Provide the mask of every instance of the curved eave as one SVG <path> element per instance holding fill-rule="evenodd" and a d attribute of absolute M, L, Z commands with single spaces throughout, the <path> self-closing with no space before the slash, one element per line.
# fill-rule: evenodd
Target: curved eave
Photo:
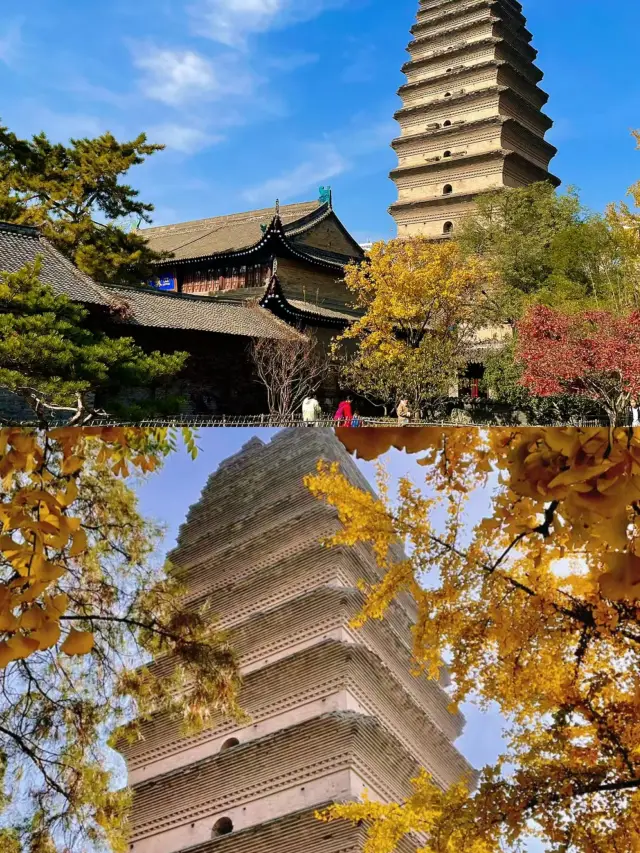
<path fill-rule="evenodd" d="M 358 318 L 350 319 L 330 316 L 309 310 L 302 310 L 292 305 L 285 296 L 277 276 L 275 276 L 261 301 L 259 305 L 281 319 L 290 324 L 297 324 L 302 323 L 315 326 L 338 329 L 345 329 Z"/>
<path fill-rule="evenodd" d="M 533 40 L 533 34 L 527 29 L 525 17 L 520 13 L 509 10 L 505 12 L 504 7 L 495 0 L 476 0 L 476 2 L 470 2 L 466 6 L 444 13 L 440 17 L 422 21 L 419 10 L 417 21 L 410 30 L 413 35 L 418 34 L 426 29 L 436 27 L 448 19 L 453 21 L 477 9 L 486 8 L 499 11 L 494 13 L 499 20 L 524 33 L 528 41 Z"/>
<path fill-rule="evenodd" d="M 429 138 L 436 136 L 442 136 L 457 135 L 460 131 L 485 125 L 497 124 L 501 125 L 510 120 L 500 116 L 492 116 L 468 122 L 465 121 L 460 124 L 452 124 L 450 126 L 424 130 L 419 133 L 394 138 L 391 143 L 391 147 L 395 150 L 409 144 L 418 139 Z"/>
<path fill-rule="evenodd" d="M 557 186 L 562 182 L 547 171 L 517 152 L 506 149 L 497 149 L 494 151 L 481 153 L 453 158 L 448 158 L 436 162 L 396 168 L 389 174 L 392 180 L 402 177 L 441 169 L 445 171 L 454 168 L 461 163 L 465 164 L 478 163 L 483 161 L 499 159 L 516 161 L 537 173 L 540 181 L 549 180 Z M 451 196 L 442 197 L 438 199 L 450 198 Z"/>
<path fill-rule="evenodd" d="M 553 125 L 553 121 L 544 113 L 536 108 L 512 89 L 507 86 L 491 86 L 486 88 L 471 91 L 445 98 L 438 98 L 426 104 L 400 108 L 393 116 L 397 121 L 401 118 L 418 114 L 431 112 L 440 110 L 443 106 L 453 103 L 459 103 L 463 101 L 472 101 L 484 97 L 489 94 L 495 94 L 502 95 L 506 93 L 518 101 L 521 107 L 536 116 L 541 118 L 546 126 L 545 130 L 549 130 Z"/>
<path fill-rule="evenodd" d="M 431 12 L 437 9 L 440 9 L 447 6 L 451 6 L 459 2 L 459 0 L 440 0 L 440 2 L 434 2 L 428 6 L 424 6 L 421 4 L 418 11 L 418 15 L 424 12 Z M 510 5 L 514 8 L 512 14 L 520 16 L 524 22 L 525 19 L 522 10 L 522 6 L 520 3 L 512 1 Z"/>
<path fill-rule="evenodd" d="M 505 46 L 514 53 L 520 57 L 524 65 L 532 71 L 531 78 L 537 82 L 543 79 L 544 75 L 542 71 L 532 62 L 525 57 L 507 40 L 501 37 L 491 36 L 484 39 L 456 46 L 435 52 L 428 56 L 420 59 L 412 59 L 405 63 L 401 69 L 406 75 L 408 71 L 424 67 L 447 56 L 456 56 L 466 53 L 470 50 L 489 45 L 499 46 L 500 45 Z"/>
<path fill-rule="evenodd" d="M 436 207 L 442 204 L 443 201 L 450 205 L 455 202 L 461 202 L 472 201 L 480 196 L 498 192 L 508 191 L 508 188 L 503 187 L 501 188 L 492 188 L 481 191 L 461 193 L 453 193 L 446 196 L 439 196 L 427 199 L 418 199 L 414 201 L 406 202 L 395 201 L 389 208 L 388 211 L 392 216 L 394 212 L 416 209 L 426 207 Z M 554 187 L 558 187 L 561 183 L 560 179 L 549 173 L 545 173 L 543 180 L 549 181 Z"/>
<path fill-rule="evenodd" d="M 489 160 L 500 159 L 505 159 L 510 152 L 504 149 L 497 149 L 493 151 L 481 152 L 476 154 L 447 158 L 432 162 L 427 162 L 410 166 L 403 167 L 399 166 L 390 172 L 389 176 L 393 181 L 397 178 L 439 170 L 446 171 L 456 167 L 459 163 L 470 164 Z"/>
<path fill-rule="evenodd" d="M 530 59 L 530 61 L 534 61 L 538 55 L 538 51 L 530 45 L 531 38 L 522 37 L 519 31 L 525 28 L 519 28 L 503 18 L 491 13 L 485 18 L 481 18 L 477 20 L 448 27 L 436 33 L 426 34 L 420 34 L 420 30 L 426 25 L 413 25 L 411 32 L 414 38 L 407 49 L 410 52 L 412 46 L 427 44 L 443 37 L 450 37 L 461 36 L 466 32 L 471 31 L 482 25 L 500 26 L 506 29 L 519 47 L 515 47 Z M 528 36 L 533 37 L 528 31 L 523 30 Z"/>
<path fill-rule="evenodd" d="M 342 272 L 345 266 L 337 261 L 323 260 L 301 250 L 299 246 L 291 242 L 280 219 L 276 216 L 261 239 L 252 246 L 234 251 L 180 259 L 168 259 L 160 262 L 157 266 L 174 267 L 179 267 L 207 262 L 213 264 L 232 264 L 236 262 L 245 263 L 254 256 L 273 254 L 277 249 L 279 254 L 296 258 L 318 267 Z"/>
<path fill-rule="evenodd" d="M 455 35 L 464 33 L 466 31 L 474 29 L 483 24 L 497 24 L 500 20 L 491 15 L 485 18 L 481 18 L 477 20 L 447 27 L 434 34 L 419 34 L 420 25 L 417 24 L 412 27 L 410 31 L 414 38 L 408 49 L 413 45 L 421 45 L 442 37 Z"/>
<path fill-rule="evenodd" d="M 495 4 L 495 0 L 471 0 L 465 5 L 445 12 L 438 16 L 422 21 L 420 15 L 431 10 L 419 9 L 417 17 L 417 21 L 410 30 L 412 33 L 418 29 L 429 27 L 436 27 L 442 22 L 459 18 L 475 10 L 483 8 L 490 8 Z"/>
<path fill-rule="evenodd" d="M 462 37 L 465 32 L 477 29 L 479 25 L 491 25 L 493 37 L 501 37 L 527 62 L 535 62 L 538 52 L 528 41 L 520 36 L 509 23 L 491 14 L 489 17 L 447 29 L 438 34 L 437 39 L 441 36 Z M 417 35 L 410 43 L 406 49 L 410 53 L 415 46 L 427 46 L 436 39 L 433 35 L 421 36 Z M 494 32 L 493 28 L 499 28 L 505 32 L 503 34 Z M 472 40 L 465 43 L 467 47 L 474 44 Z"/>
<path fill-rule="evenodd" d="M 486 118 L 460 124 L 428 130 L 406 136 L 397 137 L 391 142 L 391 146 L 396 152 L 410 145 L 417 140 L 430 139 L 437 136 L 442 137 L 455 136 L 461 131 L 483 126 L 498 125 L 502 127 L 513 125 L 522 132 L 536 145 L 542 150 L 549 154 L 550 161 L 558 152 L 557 147 L 538 135 L 534 134 L 531 130 L 514 118 L 502 116 L 492 116 Z"/>
<path fill-rule="evenodd" d="M 419 91 L 431 87 L 436 83 L 451 80 L 489 68 L 495 68 L 499 70 L 506 68 L 511 71 L 540 96 L 545 105 L 549 99 L 550 95 L 528 78 L 506 60 L 496 59 L 491 59 L 481 63 L 463 66 L 450 72 L 446 72 L 424 80 L 402 85 L 397 93 L 401 97 L 407 93 Z"/>
<path fill-rule="evenodd" d="M 433 207 L 441 205 L 443 200 L 449 204 L 452 202 L 460 202 L 471 201 L 481 195 L 497 191 L 495 190 L 487 190 L 482 192 L 453 193 L 446 196 L 439 196 L 428 199 L 423 199 L 407 202 L 395 201 L 389 208 L 389 213 L 405 210 L 410 210 L 425 207 Z"/>

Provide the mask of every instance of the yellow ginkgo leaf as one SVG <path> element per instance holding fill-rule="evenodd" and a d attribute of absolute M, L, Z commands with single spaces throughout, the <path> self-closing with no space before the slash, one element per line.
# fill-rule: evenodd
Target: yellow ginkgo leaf
<path fill-rule="evenodd" d="M 32 561 L 30 574 L 35 580 L 47 583 L 57 580 L 66 573 L 66 568 L 51 562 L 40 556 L 35 556 Z"/>
<path fill-rule="evenodd" d="M 2 641 L 4 642 L 0 642 L 0 668 L 4 668 L 14 659 L 13 654 L 6 641 Z"/>
<path fill-rule="evenodd" d="M 3 609 L 0 613 L 0 631 L 7 632 L 12 632 L 18 630 L 19 624 L 18 620 L 14 614 L 9 610 Z"/>
<path fill-rule="evenodd" d="M 28 603 L 37 599 L 47 587 L 50 583 L 47 581 L 35 581 L 25 590 L 16 596 L 16 603 Z M 24 583 L 21 578 L 18 583 L 22 584 Z"/>
<path fill-rule="evenodd" d="M 82 632 L 75 629 L 71 629 L 61 648 L 64 653 L 71 656 L 78 655 L 83 655 L 89 653 L 92 649 L 94 645 L 94 636 L 92 632 Z"/>
<path fill-rule="evenodd" d="M 40 607 L 36 605 L 23 612 L 20 617 L 19 621 L 21 629 L 27 631 L 32 631 L 40 628 L 45 620 L 45 613 Z"/>
<path fill-rule="evenodd" d="M 84 460 L 77 456 L 70 456 L 63 461 L 62 466 L 62 475 L 71 475 L 80 471 L 84 463 Z"/>
<path fill-rule="evenodd" d="M 78 556 L 86 551 L 88 546 L 87 537 L 85 530 L 82 527 L 73 533 L 72 545 L 69 554 L 72 558 Z"/>
<path fill-rule="evenodd" d="M 16 635 L 7 641 L 13 660 L 22 659 L 27 657 L 38 649 L 39 645 L 37 641 L 23 635 Z"/>
<path fill-rule="evenodd" d="M 62 593 L 51 597 L 45 595 L 45 609 L 50 618 L 55 618 L 63 614 L 67 609 L 69 601 L 67 594 Z"/>
<path fill-rule="evenodd" d="M 32 640 L 38 642 L 40 650 L 44 650 L 55 646 L 59 640 L 61 635 L 61 631 L 59 623 L 55 620 L 46 620 L 38 630 L 34 631 L 29 635 Z"/>
<path fill-rule="evenodd" d="M 58 493 L 57 500 L 60 506 L 67 507 L 75 501 L 78 495 L 78 487 L 75 479 L 69 480 L 65 491 Z"/>
<path fill-rule="evenodd" d="M 21 547 L 10 535 L 4 535 L 0 537 L 0 550 L 4 553 L 12 553 Z"/>

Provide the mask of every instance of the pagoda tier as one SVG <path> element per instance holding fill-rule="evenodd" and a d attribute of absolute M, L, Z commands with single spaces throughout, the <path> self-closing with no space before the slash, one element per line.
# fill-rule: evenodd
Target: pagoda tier
<path fill-rule="evenodd" d="M 293 712 L 298 722 L 332 711 L 355 709 L 381 720 L 414 759 L 431 772 L 440 785 L 446 786 L 469 770 L 468 766 L 449 738 L 432 720 L 421 705 L 429 702 L 429 696 L 420 696 L 420 701 L 395 680 L 390 671 L 374 653 L 364 646 L 337 639 L 324 639 L 309 648 L 246 674 L 242 694 L 242 706 L 252 721 L 241 728 L 232 720 L 216 715 L 211 728 L 187 739 L 180 734 L 180 722 L 161 715 L 142 725 L 144 739 L 122 748 L 127 758 L 131 784 L 136 784 L 218 753 L 223 745 L 235 739 L 245 743 L 286 727 Z M 422 735 L 415 739 L 416 730 Z"/>
<path fill-rule="evenodd" d="M 391 606 L 384 620 L 369 622 L 359 631 L 352 624 L 364 601 L 357 582 L 375 583 L 381 576 L 370 547 L 326 548 L 319 540 L 340 529 L 336 511 L 311 496 L 301 479 L 315 470 L 318 459 L 336 462 L 354 485 L 370 487 L 332 432 L 318 429 L 281 432 L 268 445 L 255 438 L 211 476 L 198 503 L 190 509 L 170 559 L 186 587 L 187 604 L 203 609 L 227 629 L 244 677 L 240 701 L 251 721 L 239 723 L 216 715 L 207 731 L 191 737 L 180 737 L 179 722 L 162 715 L 142 724 L 142 741 L 122 746 L 134 792 L 131 839 L 135 853 L 220 850 L 231 852 L 277 850 L 269 841 L 278 823 L 294 839 L 311 812 L 325 803 L 358 799 L 366 788 L 373 798 L 385 801 L 406 797 L 419 767 L 425 767 L 442 789 L 474 773 L 453 743 L 463 729 L 463 716 L 450 712 L 445 669 L 438 682 L 412 673 L 411 645 L 415 606 L 407 595 Z M 328 853 L 339 828 L 316 823 L 325 834 L 308 829 L 320 846 L 303 848 Z M 355 831 L 339 850 L 362 851 L 366 835 Z M 163 658 L 151 665 L 158 674 L 171 671 L 172 660 Z M 278 836 L 277 851 L 288 849 Z"/>
<path fill-rule="evenodd" d="M 366 839 L 367 825 L 354 826 L 346 822 L 335 823 L 328 825 L 316 819 L 316 807 L 281 817 L 277 817 L 258 825 L 187 848 L 183 853 L 275 853 L 358 853 L 362 852 Z M 415 853 L 417 843 L 409 836 L 400 841 L 396 848 L 397 853 Z M 328 801 L 320 806 L 328 806 L 332 803 Z"/>
<path fill-rule="evenodd" d="M 549 173 L 549 164 L 557 150 L 544 139 L 553 122 L 542 110 L 549 97 L 538 85 L 543 75 L 534 63 L 536 55 L 520 4 L 507 0 L 422 0 L 408 50 L 411 59 L 402 67 L 408 81 L 398 90 L 403 106 L 395 115 L 402 133 L 391 145 L 398 155 L 399 165 L 390 175 L 398 190 L 398 200 L 389 208 L 398 226 L 398 236 L 450 237 L 461 219 L 472 212 L 477 195 L 505 187 L 519 187 L 547 179 L 557 186 L 561 182 Z"/>

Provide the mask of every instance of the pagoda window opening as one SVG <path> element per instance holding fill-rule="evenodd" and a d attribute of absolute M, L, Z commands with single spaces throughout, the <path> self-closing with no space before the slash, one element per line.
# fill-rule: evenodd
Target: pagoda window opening
<path fill-rule="evenodd" d="M 213 828 L 212 837 L 217 837 L 229 834 L 233 832 L 233 824 L 230 818 L 224 817 L 218 820 L 215 824 Z"/>
<path fill-rule="evenodd" d="M 234 747 L 239 745 L 240 741 L 237 738 L 233 737 L 227 740 L 222 744 L 220 748 L 220 752 L 226 751 Z"/>
<path fill-rule="evenodd" d="M 447 195 L 453 193 L 453 186 L 450 184 L 446 184 L 443 188 L 443 195 Z"/>
<path fill-rule="evenodd" d="M 448 127 L 452 126 L 452 122 L 450 120 L 446 120 L 443 125 L 444 127 Z"/>
<path fill-rule="evenodd" d="M 446 92 L 444 96 L 446 98 L 450 98 L 452 95 L 452 93 L 450 92 Z"/>
<path fill-rule="evenodd" d="M 444 223 L 443 228 L 443 234 L 450 234 L 453 232 L 454 228 L 454 223 L 450 221 L 448 221 Z"/>
<path fill-rule="evenodd" d="M 449 151 L 445 151 L 443 155 L 446 158 L 450 157 L 452 156 L 452 152 L 448 150 Z"/>

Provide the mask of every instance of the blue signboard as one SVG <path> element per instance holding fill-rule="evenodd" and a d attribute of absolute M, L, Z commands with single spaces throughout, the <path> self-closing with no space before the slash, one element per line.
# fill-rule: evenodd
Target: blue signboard
<path fill-rule="evenodd" d="M 175 277 L 172 275 L 165 275 L 153 280 L 148 283 L 156 289 L 167 291 L 173 291 L 176 289 L 175 284 Z"/>

